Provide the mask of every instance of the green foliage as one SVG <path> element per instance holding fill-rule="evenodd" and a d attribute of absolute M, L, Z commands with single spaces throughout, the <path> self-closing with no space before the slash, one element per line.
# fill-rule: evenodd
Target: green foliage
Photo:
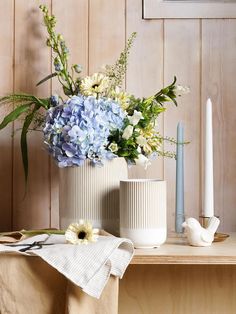
<path fill-rule="evenodd" d="M 163 151 L 163 145 L 164 141 L 176 144 L 175 140 L 167 137 L 163 137 L 154 129 L 157 123 L 157 119 L 160 114 L 167 109 L 163 106 L 168 102 L 172 102 L 177 106 L 175 90 L 176 86 L 176 78 L 175 76 L 173 82 L 168 86 L 160 90 L 159 92 L 152 96 L 147 98 L 135 98 L 134 96 L 130 96 L 129 106 L 127 109 L 128 116 L 132 116 L 135 111 L 142 113 L 142 119 L 134 126 L 134 130 L 132 136 L 127 140 L 122 138 L 122 132 L 117 131 L 112 133 L 109 139 L 109 143 L 113 142 L 118 144 L 118 148 L 117 155 L 124 157 L 128 160 L 134 163 L 140 152 L 140 148 L 137 139 L 141 134 L 147 139 L 147 143 L 151 152 L 149 153 L 155 153 L 160 156 L 171 157 L 175 157 L 175 153 L 168 151 Z M 130 124 L 129 120 L 127 118 L 124 125 L 124 128 Z M 142 147 L 141 153 L 145 155 L 147 154 Z"/>
<path fill-rule="evenodd" d="M 27 136 L 28 130 L 34 118 L 34 116 L 37 110 L 39 110 L 40 106 L 37 104 L 35 104 L 34 109 L 25 117 L 22 130 L 21 137 L 21 146 L 22 158 L 25 176 L 25 180 L 27 181 L 28 175 L 28 151 L 27 140 Z"/>
<path fill-rule="evenodd" d="M 46 98 L 46 99 L 36 97 L 36 96 L 25 94 L 13 94 L 0 98 L 0 105 L 9 104 L 14 104 L 15 108 L 6 116 L 4 118 L 0 124 L 0 130 L 7 126 L 10 122 L 14 122 L 16 120 L 21 116 L 26 113 L 26 117 L 25 115 L 24 120 L 21 136 L 21 151 L 24 170 L 26 182 L 28 175 L 28 159 L 27 138 L 27 134 L 31 124 L 34 120 L 37 115 L 37 113 L 40 108 L 47 109 L 50 107 L 50 99 Z"/>
<path fill-rule="evenodd" d="M 76 64 L 72 65 L 70 69 L 69 68 L 68 61 L 69 51 L 64 40 L 62 35 L 56 33 L 55 29 L 56 23 L 56 19 L 54 15 L 49 15 L 47 7 L 44 5 L 40 5 L 40 8 L 43 13 L 44 17 L 44 22 L 49 36 L 46 41 L 48 47 L 52 48 L 54 61 L 55 72 L 49 75 L 40 81 L 37 85 L 42 83 L 53 77 L 57 76 L 57 77 L 63 88 L 65 95 L 69 96 L 78 94 L 80 81 L 78 77 L 74 79 L 74 73 L 81 73 L 81 67 Z"/>
<path fill-rule="evenodd" d="M 22 113 L 26 112 L 29 108 L 30 104 L 24 104 L 19 106 L 6 116 L 5 116 L 3 120 L 0 124 L 0 129 L 2 129 L 6 127 L 9 123 L 15 121 Z"/>
<path fill-rule="evenodd" d="M 39 81 L 36 85 L 37 86 L 38 86 L 50 79 L 58 75 L 58 73 L 56 72 L 53 73 L 48 75 L 43 79 Z"/>

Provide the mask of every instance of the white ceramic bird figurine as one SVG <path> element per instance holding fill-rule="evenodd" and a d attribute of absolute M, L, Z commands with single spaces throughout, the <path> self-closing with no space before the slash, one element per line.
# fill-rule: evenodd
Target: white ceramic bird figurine
<path fill-rule="evenodd" d="M 202 227 L 198 221 L 194 218 L 189 218 L 181 225 L 186 229 L 187 233 L 187 238 L 190 245 L 195 246 L 199 246 L 203 247 L 211 245 L 214 239 L 214 235 L 220 223 L 220 220 L 216 217 L 211 217 L 209 221 L 208 227 L 206 229 Z"/>

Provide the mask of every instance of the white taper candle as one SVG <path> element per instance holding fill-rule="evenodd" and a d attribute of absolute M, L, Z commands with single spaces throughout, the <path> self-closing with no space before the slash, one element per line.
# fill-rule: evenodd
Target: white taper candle
<path fill-rule="evenodd" d="M 183 124 L 179 121 L 177 128 L 177 141 L 176 162 L 176 206 L 175 229 L 176 233 L 182 233 L 183 231 L 182 223 L 184 222 L 184 173 L 184 128 Z"/>
<path fill-rule="evenodd" d="M 212 123 L 212 103 L 210 99 L 208 99 L 206 105 L 205 127 L 205 175 L 204 179 L 205 183 L 204 204 L 203 209 L 203 216 L 207 217 L 211 217 L 214 216 L 214 190 L 213 169 L 213 144 Z"/>

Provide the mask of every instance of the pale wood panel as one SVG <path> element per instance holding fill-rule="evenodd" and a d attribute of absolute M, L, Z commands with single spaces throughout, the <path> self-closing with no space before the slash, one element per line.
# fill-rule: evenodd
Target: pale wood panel
<path fill-rule="evenodd" d="M 130 54 L 127 74 L 126 85 L 127 92 L 133 94 L 138 97 L 143 97 L 150 96 L 154 94 L 163 87 L 163 21 L 151 20 L 153 21 L 146 21 L 142 20 L 142 0 L 128 0 L 126 7 L 126 38 L 128 38 L 132 32 L 137 32 L 137 37 Z M 147 168 L 147 170 L 140 166 L 135 166 L 130 169 L 129 174 L 131 178 L 154 178 L 163 179 L 163 158 L 159 157 L 157 160 L 153 161 L 151 166 Z M 163 134 L 163 115 L 158 120 L 158 130 Z"/>
<path fill-rule="evenodd" d="M 67 44 L 69 51 L 70 51 L 69 60 L 71 64 L 81 64 L 83 68 L 82 76 L 88 75 L 88 4 L 88 0 L 67 0 L 66 9 L 65 8 L 65 3 L 60 0 L 52 0 L 52 10 L 53 14 L 57 17 L 57 31 L 62 34 Z M 52 159 L 51 162 L 51 227 L 59 227 L 59 175 L 59 169 Z M 64 95 L 61 90 L 61 86 L 55 78 L 52 82 L 52 89 L 53 93 Z"/>
<path fill-rule="evenodd" d="M 94 1 L 90 1 L 89 12 L 89 75 L 97 71 L 101 70 L 102 67 L 107 64 L 114 64 L 118 57 L 120 53 L 123 49 L 125 44 L 125 0 L 115 0 L 111 1 L 101 0 Z"/>
<path fill-rule="evenodd" d="M 144 18 L 148 19 L 163 18 L 181 18 L 179 19 L 188 18 L 208 18 L 236 18 L 236 3 L 234 3 L 234 0 L 224 1 L 187 1 L 180 1 L 176 2 L 175 0 L 170 1 L 156 0 L 144 0 L 144 9 L 143 7 L 144 14 Z"/>
<path fill-rule="evenodd" d="M 21 155 L 20 151 L 19 138 L 20 132 L 18 131 L 14 139 L 14 155 L 13 176 L 14 184 L 13 195 L 14 217 L 13 226 L 15 229 L 24 228 L 37 228 L 48 227 L 50 223 L 50 199 L 49 168 L 49 158 L 47 154 L 44 150 L 43 141 L 41 132 L 32 132 L 29 136 L 29 177 L 26 197 L 24 199 L 25 186 Z M 46 34 L 42 20 L 42 16 L 38 8 L 40 3 L 46 4 L 50 7 L 51 3 L 50 0 L 44 1 L 39 1 L 15 0 L 15 91 L 33 93 L 42 97 L 50 95 L 50 84 L 46 83 L 37 88 L 35 86 L 37 82 L 50 72 L 51 68 L 50 50 L 45 46 Z M 17 123 L 15 130 L 19 128 L 21 124 Z"/>
<path fill-rule="evenodd" d="M 236 252 L 235 248 L 236 242 L 236 233 L 231 233 L 229 238 L 222 242 L 213 242 L 210 247 L 197 247 L 189 246 L 186 236 L 182 238 L 169 238 L 166 243 L 157 249 L 136 249 L 134 256 L 131 262 L 133 264 L 209 264 L 221 264 L 225 265 L 228 264 L 232 264 L 236 265 Z"/>
<path fill-rule="evenodd" d="M 208 314 L 220 314 L 225 313 L 229 314 L 236 313 L 236 301 L 235 297 L 236 289 L 236 265 L 222 265 L 218 266 L 214 265 L 147 265 L 130 265 L 120 283 L 119 300 L 119 314 L 153 314 L 157 313 L 170 314 L 197 314 L 201 313 Z"/>
<path fill-rule="evenodd" d="M 210 97 L 213 103 L 213 120 L 214 154 L 214 165 L 215 211 L 220 217 L 221 221 L 220 229 L 235 231 L 236 229 L 236 152 L 235 144 L 236 140 L 235 119 L 236 115 L 235 106 L 236 91 L 235 86 L 236 60 L 236 20 L 203 20 L 202 25 L 202 54 L 203 58 L 202 63 L 202 113 L 205 114 L 205 103 L 207 98 Z"/>
<path fill-rule="evenodd" d="M 170 104 L 165 114 L 165 136 L 176 137 L 177 124 L 180 120 L 184 123 L 185 131 L 185 139 L 191 143 L 184 147 L 185 153 L 185 215 L 198 218 L 200 207 L 200 139 L 201 135 L 200 126 L 200 49 L 201 45 L 200 38 L 200 25 L 198 20 L 165 20 L 165 37 L 164 66 L 165 84 L 170 83 L 175 74 L 178 79 L 178 84 L 189 86 L 191 90 L 190 94 L 186 95 L 178 99 L 178 108 Z M 175 199 L 175 176 L 176 166 L 175 159 L 170 159 L 166 158 L 164 162 L 165 179 L 167 180 L 168 192 L 168 227 L 172 232 L 174 229 Z M 166 150 L 176 150 L 175 145 L 165 145 Z"/>
<path fill-rule="evenodd" d="M 13 30 L 14 24 L 14 1 L 5 0 L 0 2 L 0 36 L 1 40 L 0 45 L 0 66 L 2 75 L 0 77 L 0 95 L 2 96 L 8 93 L 11 93 L 13 89 L 13 70 L 12 66 L 13 62 L 13 54 L 14 34 Z M 0 230 L 5 231 L 11 229 L 12 211 L 12 140 L 11 136 L 12 132 L 12 126 L 10 126 L 0 132 L 0 149 L 1 153 L 0 172 L 0 221 Z M 0 120 L 8 113 L 12 106 L 9 106 L 0 108 Z M 7 15 L 8 19 L 4 19 Z"/>

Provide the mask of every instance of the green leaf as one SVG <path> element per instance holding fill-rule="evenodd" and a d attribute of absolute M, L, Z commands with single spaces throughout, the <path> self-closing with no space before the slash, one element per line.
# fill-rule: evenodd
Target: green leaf
<path fill-rule="evenodd" d="M 27 183 L 28 175 L 28 154 L 27 139 L 27 135 L 29 127 L 33 119 L 36 112 L 40 107 L 37 105 L 36 104 L 32 112 L 26 116 L 23 126 L 21 136 L 21 149 L 23 165 L 24 168 L 25 180 Z"/>
<path fill-rule="evenodd" d="M 131 152 L 124 151 L 120 151 L 119 154 L 119 156 L 124 157 L 129 157 L 130 153 Z"/>
<path fill-rule="evenodd" d="M 177 80 L 177 78 L 178 77 L 174 76 L 174 79 L 172 83 L 169 87 L 173 87 L 175 84 Z"/>
<path fill-rule="evenodd" d="M 27 111 L 32 103 L 28 104 L 25 104 L 20 106 L 15 109 L 4 118 L 0 125 L 0 130 L 7 126 L 10 122 L 12 122 L 18 118 L 21 114 Z"/>
<path fill-rule="evenodd" d="M 57 72 L 53 72 L 55 73 L 52 73 L 47 76 L 41 80 L 35 85 L 38 86 L 43 83 L 52 78 L 58 75 Z"/>
<path fill-rule="evenodd" d="M 20 105 L 23 103 L 27 104 L 28 103 L 33 103 L 38 104 L 46 109 L 48 109 L 50 106 L 50 99 L 48 98 L 38 98 L 35 96 L 22 93 L 20 94 L 13 94 L 5 96 L 0 98 L 0 105 L 3 105 L 8 103 L 12 103 Z"/>

